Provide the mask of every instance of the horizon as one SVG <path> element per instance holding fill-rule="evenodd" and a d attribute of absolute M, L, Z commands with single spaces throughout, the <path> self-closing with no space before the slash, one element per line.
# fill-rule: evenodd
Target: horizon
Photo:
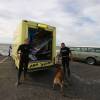
<path fill-rule="evenodd" d="M 93 47 L 100 48 L 100 46 L 88 46 L 76 45 L 65 45 L 68 47 Z M 12 45 L 12 43 L 8 43 L 4 42 L 2 43 L 0 43 L 0 45 L 7 45 L 5 44 L 9 45 Z M 56 43 L 56 47 L 60 47 L 60 43 L 58 46 Z M 65 42 L 65 44 L 66 44 L 66 43 Z"/>

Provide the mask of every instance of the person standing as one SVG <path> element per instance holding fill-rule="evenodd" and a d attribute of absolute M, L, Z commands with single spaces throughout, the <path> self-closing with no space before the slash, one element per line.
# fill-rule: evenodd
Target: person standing
<path fill-rule="evenodd" d="M 69 63 L 71 55 L 71 51 L 70 48 L 66 47 L 65 44 L 65 43 L 61 43 L 61 45 L 60 54 L 62 59 L 62 63 L 64 74 L 64 79 L 66 79 L 66 68 L 67 70 L 68 77 L 70 77 L 70 72 Z"/>
<path fill-rule="evenodd" d="M 21 75 L 23 70 L 24 70 L 24 80 L 26 77 L 27 71 L 29 60 L 30 47 L 29 42 L 28 40 L 24 40 L 26 41 L 18 47 L 17 53 L 19 56 L 19 60 L 20 58 L 19 64 L 18 77 L 17 86 L 21 83 L 20 80 Z"/>
<path fill-rule="evenodd" d="M 10 44 L 9 49 L 8 56 L 12 56 L 11 55 L 12 46 Z"/>

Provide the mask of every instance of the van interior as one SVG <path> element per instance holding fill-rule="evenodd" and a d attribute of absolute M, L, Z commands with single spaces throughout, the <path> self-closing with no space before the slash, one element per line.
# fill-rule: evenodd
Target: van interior
<path fill-rule="evenodd" d="M 35 29 L 37 28 L 30 28 L 29 26 L 28 30 L 28 34 L 29 40 L 31 47 L 31 51 L 29 57 L 31 62 L 32 61 L 39 61 L 48 60 L 46 61 L 51 60 L 52 60 L 52 41 L 53 35 L 52 37 L 53 33 L 54 32 L 40 28 Z"/>

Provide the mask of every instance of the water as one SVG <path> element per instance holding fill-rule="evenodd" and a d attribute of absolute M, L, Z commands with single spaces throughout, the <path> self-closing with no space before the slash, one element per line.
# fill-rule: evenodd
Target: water
<path fill-rule="evenodd" d="M 0 44 L 0 54 L 6 56 L 8 55 L 9 49 L 10 44 Z"/>

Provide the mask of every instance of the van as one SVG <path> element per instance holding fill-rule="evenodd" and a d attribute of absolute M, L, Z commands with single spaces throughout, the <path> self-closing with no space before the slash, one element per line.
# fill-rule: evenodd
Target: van
<path fill-rule="evenodd" d="M 28 68 L 30 70 L 35 70 L 49 68 L 55 64 L 56 47 L 56 28 L 52 26 L 42 23 L 40 23 L 32 21 L 22 20 L 22 21 L 18 27 L 16 32 L 14 34 L 14 40 L 12 46 L 12 57 L 14 61 L 17 68 L 19 69 L 19 57 L 17 55 L 17 50 L 19 46 L 19 45 L 23 44 L 26 39 L 28 39 L 31 46 L 33 47 L 29 55 L 29 60 L 30 58 Z M 35 49 L 36 47 L 36 51 Z"/>
<path fill-rule="evenodd" d="M 86 63 L 91 65 L 98 64 L 100 63 L 100 48 L 94 47 L 70 47 L 70 48 L 72 52 L 73 59 L 76 60 L 82 61 L 86 62 Z"/>

